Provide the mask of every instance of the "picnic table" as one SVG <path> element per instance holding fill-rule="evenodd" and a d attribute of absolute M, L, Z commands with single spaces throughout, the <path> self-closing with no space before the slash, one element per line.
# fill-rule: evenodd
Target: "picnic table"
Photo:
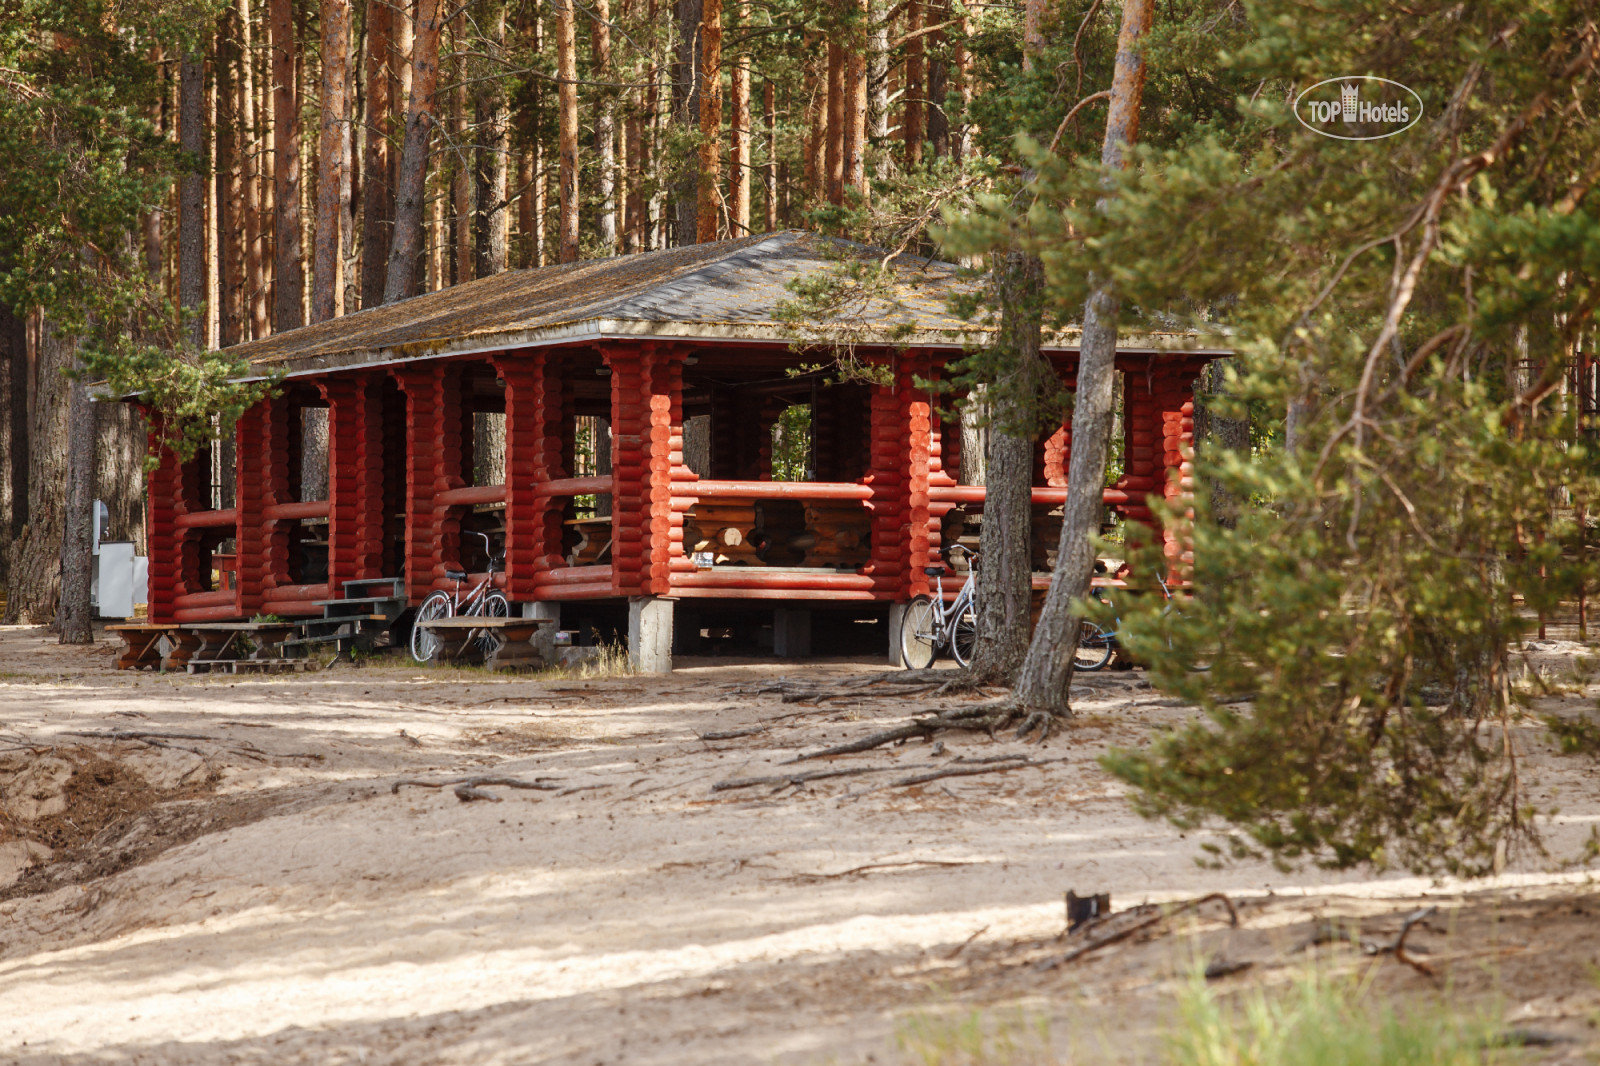
<path fill-rule="evenodd" d="M 481 664 L 492 670 L 530 670 L 545 665 L 543 658 L 531 642 L 540 627 L 554 624 L 554 619 L 464 616 L 416 622 L 436 638 L 438 643 L 430 661 L 437 663 Z"/>

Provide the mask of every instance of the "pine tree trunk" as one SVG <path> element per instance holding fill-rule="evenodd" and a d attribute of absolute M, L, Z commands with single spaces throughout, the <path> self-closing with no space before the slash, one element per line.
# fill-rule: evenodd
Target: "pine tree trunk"
<path fill-rule="evenodd" d="M 247 313 L 245 251 L 247 231 L 244 226 L 243 135 L 238 96 L 239 71 L 242 66 L 236 12 L 230 9 L 219 18 L 213 69 L 215 82 L 216 120 L 214 128 L 217 157 L 215 193 L 219 214 L 217 229 L 219 241 L 218 256 L 220 268 L 219 345 L 227 348 L 247 338 Z"/>
<path fill-rule="evenodd" d="M 304 278 L 301 205 L 302 195 L 301 139 L 297 73 L 298 69 L 293 0 L 268 0 L 272 27 L 272 58 L 274 159 L 274 287 L 273 330 L 278 333 L 302 326 Z"/>
<path fill-rule="evenodd" d="M 153 205 L 142 217 L 142 240 L 145 269 L 152 279 L 161 279 L 164 261 L 162 234 L 163 211 L 160 205 Z M 150 104 L 149 117 L 154 131 L 164 139 L 168 131 L 164 121 L 165 113 L 166 79 L 162 69 L 163 50 L 160 45 L 153 45 L 149 53 L 149 59 L 153 68 L 157 71 L 157 86 L 156 99 Z M 6 552 L 0 548 L 0 559 L 4 558 Z"/>
<path fill-rule="evenodd" d="M 905 76 L 901 132 L 904 146 L 904 164 L 909 170 L 921 164 L 924 129 L 926 78 L 924 63 L 926 52 L 926 35 L 922 34 L 924 9 L 922 0 L 908 0 L 906 9 L 908 41 L 906 45 Z"/>
<path fill-rule="evenodd" d="M 580 205 L 578 140 L 579 126 L 578 115 L 574 0 L 552 0 L 557 16 L 557 75 L 559 82 L 559 232 L 560 263 L 577 262 L 580 254 L 579 231 L 579 217 Z"/>
<path fill-rule="evenodd" d="M 1078 605 L 1088 595 L 1095 559 L 1092 541 L 1102 515 L 1106 452 L 1112 417 L 1119 297 L 1110 282 L 1091 279 L 1091 291 L 1085 307 L 1072 422 L 1072 444 L 1065 504 L 1056 565 L 1041 616 L 1013 695 L 1018 708 L 1054 715 L 1070 714 L 1069 691 L 1080 619 Z M 1153 0 L 1124 0 L 1102 161 L 1108 171 L 1127 167 L 1126 147 L 1136 143 L 1145 72 L 1143 45 L 1153 16 Z"/>
<path fill-rule="evenodd" d="M 73 341 L 56 337 L 48 320 L 37 324 L 34 398 L 28 422 L 27 521 L 13 542 L 9 570 L 5 624 L 54 624 L 60 602 L 62 549 L 66 501 L 70 395 L 67 373 L 76 359 Z"/>
<path fill-rule="evenodd" d="M 523 196 L 529 217 L 524 231 L 529 245 L 526 266 L 541 267 L 546 264 L 546 227 L 547 207 L 546 154 L 542 133 L 544 122 L 546 92 L 544 79 L 534 79 L 530 89 L 532 102 L 531 115 L 527 118 L 529 147 L 527 153 L 531 174 Z M 543 54 L 544 34 L 542 0 L 533 0 L 527 31 L 529 45 L 535 54 Z"/>
<path fill-rule="evenodd" d="M 624 199 L 623 254 L 635 254 L 644 249 L 647 241 L 648 217 L 642 179 L 646 146 L 643 89 L 635 88 L 632 92 L 630 113 L 625 120 L 623 143 L 625 152 L 624 181 Z"/>
<path fill-rule="evenodd" d="M 1019 251 L 1008 254 L 996 268 L 995 283 L 1002 314 L 997 346 L 1003 362 L 1007 388 L 994 391 L 985 470 L 986 493 L 980 542 L 978 580 L 978 636 L 973 669 L 978 678 L 1008 684 L 1015 676 L 1028 650 L 1032 603 L 1031 578 L 1032 486 L 1038 394 L 1047 369 L 1041 356 L 1043 268 L 1037 257 Z"/>
<path fill-rule="evenodd" d="M 257 121 L 252 14 L 249 0 L 237 0 L 235 16 L 240 29 L 240 53 L 236 86 L 236 114 L 240 122 L 241 190 L 240 238 L 243 246 L 243 340 L 267 336 L 268 330 L 265 272 L 261 239 L 261 181 L 259 157 L 260 147 Z"/>
<path fill-rule="evenodd" d="M 396 196 L 394 233 L 385 278 L 383 302 L 389 304 L 416 294 L 417 259 L 423 245 L 423 218 L 438 70 L 438 56 L 441 25 L 438 8 L 439 0 L 417 0 L 416 17 L 412 47 L 412 79 Z"/>
<path fill-rule="evenodd" d="M 490 58 L 489 75 L 480 81 L 476 104 L 478 114 L 476 191 L 477 201 L 474 250 L 475 256 L 475 277 L 487 277 L 505 271 L 508 265 L 509 219 L 508 205 L 509 113 L 505 83 L 500 75 L 499 64 L 504 52 L 506 10 L 503 0 L 493 0 L 486 9 L 479 12 L 479 27 L 485 34 L 484 47 Z"/>
<path fill-rule="evenodd" d="M 889 84 L 890 80 L 889 21 L 884 15 L 882 0 L 868 4 L 870 27 L 868 41 L 869 51 L 866 75 L 868 94 L 868 128 L 871 140 L 885 146 L 889 138 Z M 879 156 L 873 172 L 879 180 L 887 180 L 893 172 L 893 155 L 885 150 Z M 864 138 L 862 148 L 863 158 L 867 154 L 871 142 Z M 865 192 L 869 187 L 863 179 L 862 187 Z"/>
<path fill-rule="evenodd" d="M 678 38 L 674 69 L 675 122 L 684 133 L 698 136 L 702 101 L 700 76 L 702 0 L 677 0 L 676 11 Z M 674 195 L 674 230 L 672 241 L 676 246 L 695 243 L 699 230 L 698 207 L 699 194 L 699 178 L 693 166 L 680 164 L 673 175 Z"/>
<path fill-rule="evenodd" d="M 186 333 L 189 342 L 197 348 L 205 346 L 207 340 L 206 295 L 206 184 L 204 173 L 206 169 L 204 87 L 203 58 L 197 53 L 184 55 L 180 65 L 180 97 L 179 112 L 180 148 L 191 157 L 190 165 L 183 171 L 179 185 L 179 302 L 182 309 L 191 315 Z"/>
<path fill-rule="evenodd" d="M 731 71 L 730 90 L 732 101 L 732 118 L 730 144 L 730 191 L 731 237 L 742 237 L 750 234 L 751 184 L 751 138 L 750 61 L 748 53 L 742 48 L 735 57 Z M 748 0 L 741 0 L 739 7 L 739 25 L 742 30 L 748 23 L 750 14 Z"/>
<path fill-rule="evenodd" d="M 472 280 L 474 267 L 471 235 L 472 213 L 472 179 L 471 154 L 468 142 L 467 99 L 468 68 L 465 53 L 469 48 L 466 13 L 462 12 L 450 25 L 453 87 L 450 94 L 449 143 L 448 157 L 451 163 L 450 206 L 450 260 L 452 285 Z"/>
<path fill-rule="evenodd" d="M 368 308 L 384 302 L 394 211 L 393 189 L 390 184 L 391 166 L 389 147 L 392 79 L 391 68 L 397 65 L 398 56 L 393 46 L 394 39 L 391 0 L 368 0 L 366 12 L 367 56 L 366 87 L 367 120 L 362 198 L 361 307 Z"/>
<path fill-rule="evenodd" d="M 655 62 L 657 55 L 653 50 L 651 63 L 647 69 L 640 164 L 641 177 L 651 191 L 645 199 L 644 216 L 641 227 L 641 251 L 652 251 L 666 246 L 665 188 L 662 176 L 660 141 L 666 120 L 661 104 L 663 97 L 670 99 L 670 86 L 664 95 L 662 81 L 667 75 L 665 65 Z M 647 17 L 652 25 L 657 24 L 659 0 L 648 0 Z"/>
<path fill-rule="evenodd" d="M 827 50 L 827 136 L 825 152 L 825 169 L 826 197 L 829 203 L 838 204 L 843 203 L 846 112 L 846 61 L 844 51 L 836 36 L 830 35 Z"/>
<path fill-rule="evenodd" d="M 520 192 L 518 196 L 518 267 L 525 268 L 538 265 L 537 258 L 535 211 L 536 198 L 535 181 L 535 149 L 525 148 L 517 153 L 517 167 L 516 184 Z"/>
<path fill-rule="evenodd" d="M 346 157 L 344 139 L 349 120 L 348 84 L 349 0 L 321 0 L 322 65 L 320 134 L 319 138 L 315 234 L 314 238 L 312 320 L 319 323 L 341 314 L 344 283 L 341 252 L 343 246 L 342 215 Z"/>
<path fill-rule="evenodd" d="M 595 177 L 598 206 L 596 229 L 602 255 L 613 255 L 617 253 L 618 221 L 616 166 L 616 96 L 611 86 L 598 87 L 594 121 L 594 136 L 596 155 Z M 609 0 L 591 0 L 590 9 L 592 15 L 591 56 L 593 80 L 603 82 L 612 81 L 610 20 L 611 14 Z"/>
<path fill-rule="evenodd" d="M 776 121 L 776 96 L 774 83 L 767 79 L 764 83 L 763 94 L 764 123 L 766 135 L 766 162 L 764 168 L 765 206 L 765 232 L 773 232 L 777 230 L 779 223 L 778 155 Z"/>
<path fill-rule="evenodd" d="M 60 644 L 89 644 L 94 642 L 91 605 L 93 496 L 94 491 L 96 418 L 87 383 L 81 376 L 68 382 L 67 452 L 65 466 L 63 533 L 60 550 L 61 594 L 56 620 Z"/>
<path fill-rule="evenodd" d="M 143 464 L 147 451 L 148 429 L 138 408 L 132 404 L 115 402 L 98 402 L 93 404 L 95 416 L 95 448 L 94 497 L 106 503 L 108 511 L 108 528 L 102 531 L 102 539 L 130 540 L 135 543 L 137 554 L 146 554 L 144 473 Z"/>
<path fill-rule="evenodd" d="M 865 156 L 867 147 L 868 83 L 866 62 L 867 26 L 861 25 L 853 36 L 846 59 L 845 82 L 845 129 L 842 147 L 843 187 L 864 195 L 867 190 L 866 181 Z M 864 21 L 867 14 L 869 0 L 856 0 L 856 6 Z"/>
<path fill-rule="evenodd" d="M 696 239 L 700 244 L 717 240 L 720 232 L 722 95 L 721 90 L 721 41 L 722 33 L 721 0 L 707 0 L 702 6 L 700 52 L 700 119 L 699 174 Z"/>
<path fill-rule="evenodd" d="M 29 429 L 27 415 L 29 364 L 25 324 L 4 301 L 0 301 L 0 387 L 0 395 L 6 399 L 4 410 L 0 412 L 0 584 L 8 584 L 12 543 L 27 521 Z"/>
<path fill-rule="evenodd" d="M 822 202 L 828 194 L 829 95 L 826 63 L 813 52 L 806 68 L 811 91 L 808 113 L 808 132 L 804 161 L 804 177 L 807 199 L 814 204 Z"/>

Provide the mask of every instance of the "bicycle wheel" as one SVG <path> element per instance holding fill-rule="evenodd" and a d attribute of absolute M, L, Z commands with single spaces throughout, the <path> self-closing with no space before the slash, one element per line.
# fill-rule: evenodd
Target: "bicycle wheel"
<path fill-rule="evenodd" d="M 439 641 L 419 623 L 453 617 L 454 605 L 450 596 L 442 591 L 435 591 L 428 596 L 418 608 L 413 623 L 410 644 L 410 653 L 415 662 L 422 663 L 429 662 L 438 650 Z"/>
<path fill-rule="evenodd" d="M 904 666 L 911 669 L 926 669 L 932 664 L 937 655 L 939 644 L 936 631 L 937 619 L 931 600 L 925 596 L 917 596 L 907 605 L 902 618 L 900 634 L 900 649 Z"/>
<path fill-rule="evenodd" d="M 1093 672 L 1104 668 L 1111 658 L 1114 648 L 1114 635 L 1094 623 L 1085 620 L 1081 622 L 1078 641 L 1075 651 L 1075 670 Z"/>
<path fill-rule="evenodd" d="M 487 594 L 482 602 L 472 613 L 477 616 L 492 618 L 508 618 L 511 613 L 509 601 L 500 591 L 494 591 Z M 476 643 L 483 654 L 486 655 L 493 651 L 496 643 L 494 638 L 485 630 L 479 636 Z"/>
<path fill-rule="evenodd" d="M 976 607 L 967 605 L 955 620 L 952 630 L 951 650 L 955 659 L 962 668 L 970 667 L 974 654 L 977 635 Z"/>

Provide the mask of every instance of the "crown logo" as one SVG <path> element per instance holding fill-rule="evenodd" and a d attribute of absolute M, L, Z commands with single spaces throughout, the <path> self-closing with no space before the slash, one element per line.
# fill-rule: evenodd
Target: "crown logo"
<path fill-rule="evenodd" d="M 1352 83 L 1346 83 L 1340 86 L 1342 117 L 1346 123 L 1352 123 L 1356 121 L 1358 112 L 1358 96 L 1359 90 L 1357 85 Z"/>

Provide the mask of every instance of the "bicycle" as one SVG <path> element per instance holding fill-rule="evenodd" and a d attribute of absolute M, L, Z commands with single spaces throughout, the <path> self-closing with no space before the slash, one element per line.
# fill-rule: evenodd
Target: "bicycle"
<path fill-rule="evenodd" d="M 459 616 L 504 618 L 510 616 L 510 603 L 503 593 L 491 587 L 494 575 L 503 571 L 504 558 L 493 555 L 488 534 L 469 531 L 467 535 L 477 536 L 484 540 L 489 561 L 486 577 L 463 595 L 461 587 L 467 576 L 466 571 L 446 570 L 446 577 L 457 582 L 454 591 L 437 590 L 429 594 L 419 607 L 414 619 L 410 643 L 410 654 L 417 663 L 427 663 L 437 652 L 440 641 L 420 623 Z M 479 643 L 487 643 L 490 639 L 486 633 L 478 637 Z"/>
<path fill-rule="evenodd" d="M 945 648 L 949 648 L 958 664 L 964 668 L 970 666 L 977 637 L 976 571 L 978 563 L 978 553 L 967 551 L 969 571 L 966 581 L 953 601 L 946 607 L 942 585 L 945 567 L 925 566 L 924 573 L 935 580 L 937 596 L 919 595 L 910 601 L 903 617 L 900 630 L 902 661 L 909 669 L 927 669 Z"/>
<path fill-rule="evenodd" d="M 1104 668 L 1109 662 L 1112 656 L 1120 647 L 1115 628 L 1108 629 L 1086 619 L 1081 621 L 1078 642 L 1075 651 L 1075 669 L 1087 672 L 1094 672 Z M 1164 617 L 1174 610 L 1172 591 L 1162 576 L 1157 574 L 1157 580 L 1166 601 L 1161 613 Z M 1096 587 L 1091 589 L 1091 596 L 1103 604 L 1111 605 L 1104 588 Z M 1190 670 L 1198 672 L 1209 669 L 1208 665 L 1189 665 Z M 1116 627 L 1120 627 L 1120 615 L 1116 620 Z"/>

